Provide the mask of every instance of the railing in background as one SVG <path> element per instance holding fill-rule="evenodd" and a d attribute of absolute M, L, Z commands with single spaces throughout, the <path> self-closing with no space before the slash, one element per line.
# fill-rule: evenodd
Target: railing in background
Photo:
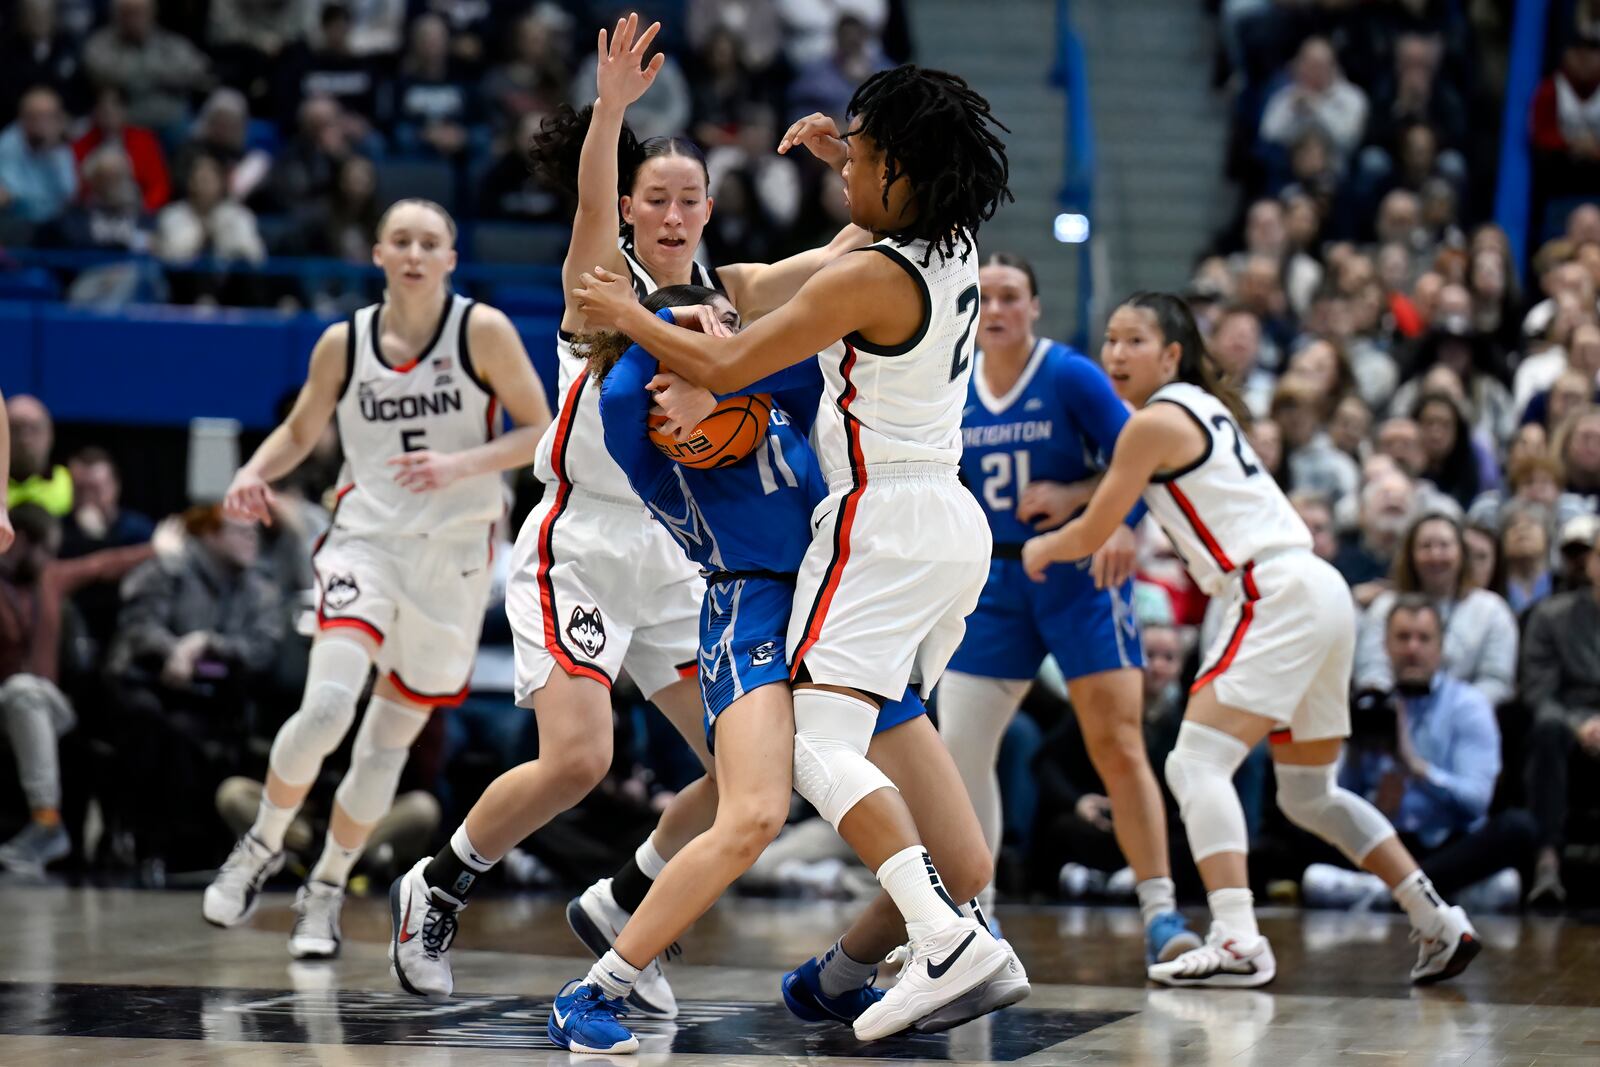
<path fill-rule="evenodd" d="M 1057 199 L 1061 212 L 1053 223 L 1057 241 L 1077 247 L 1077 285 L 1073 333 L 1069 341 L 1081 351 L 1087 351 L 1093 311 L 1096 266 L 1093 204 L 1096 166 L 1093 122 L 1089 101 L 1087 69 L 1082 43 L 1073 27 L 1069 0 L 1056 0 L 1057 50 L 1050 81 L 1065 94 L 1064 146 L 1065 154 L 1063 180 Z"/>
<path fill-rule="evenodd" d="M 1501 146 L 1495 204 L 1495 219 L 1508 235 L 1514 264 L 1520 276 L 1524 274 L 1527 262 L 1533 191 L 1530 140 L 1531 102 L 1541 78 L 1549 0 L 1519 0 L 1513 6 L 1509 61 L 1503 112 Z"/>

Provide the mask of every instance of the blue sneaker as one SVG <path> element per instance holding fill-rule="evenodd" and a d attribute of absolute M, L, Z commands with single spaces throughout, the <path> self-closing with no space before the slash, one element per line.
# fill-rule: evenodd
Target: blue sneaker
<path fill-rule="evenodd" d="M 1146 948 L 1147 964 L 1170 962 L 1183 953 L 1201 947 L 1203 942 L 1199 935 L 1190 929 L 1181 914 L 1175 910 L 1158 914 L 1148 925 Z"/>
<path fill-rule="evenodd" d="M 782 978 L 781 989 L 785 1003 L 792 1014 L 804 1021 L 815 1023 L 836 1021 L 849 1025 L 870 1006 L 883 998 L 884 991 L 870 984 L 854 989 L 835 997 L 823 994 L 820 983 L 821 962 L 815 956 Z"/>
<path fill-rule="evenodd" d="M 555 999 L 547 1029 L 548 1037 L 560 1047 L 575 1053 L 608 1054 L 637 1052 L 639 1042 L 632 1032 L 617 1021 L 628 1010 L 622 998 L 608 998 L 598 986 L 586 984 L 579 978 L 565 985 Z"/>

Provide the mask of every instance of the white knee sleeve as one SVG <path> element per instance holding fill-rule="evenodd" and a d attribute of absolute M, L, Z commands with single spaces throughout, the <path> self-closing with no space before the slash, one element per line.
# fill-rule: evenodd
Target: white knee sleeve
<path fill-rule="evenodd" d="M 387 812 L 392 802 L 412 745 L 428 721 L 428 713 L 374 695 L 369 703 L 353 745 L 350 768 L 336 792 L 336 801 L 352 819 L 359 823 L 375 823 Z"/>
<path fill-rule="evenodd" d="M 940 734 L 950 752 L 970 797 L 990 848 L 998 849 L 1003 828 L 1000 790 L 995 765 L 1004 733 L 1030 684 L 1028 680 L 994 679 L 947 670 L 938 684 L 937 709 Z"/>
<path fill-rule="evenodd" d="M 834 828 L 859 801 L 881 788 L 894 788 L 884 773 L 866 759 L 878 712 L 871 704 L 843 694 L 807 688 L 794 693 L 796 735 L 794 769 L 795 788 Z"/>
<path fill-rule="evenodd" d="M 1229 734 L 1201 724 L 1186 721 L 1181 725 L 1176 744 L 1165 765 L 1165 778 L 1178 802 L 1193 857 L 1198 862 L 1220 852 L 1248 852 L 1248 836 L 1242 808 L 1232 778 L 1250 751 L 1243 743 Z"/>
<path fill-rule="evenodd" d="M 1337 848 L 1358 866 L 1376 846 L 1395 834 L 1395 830 L 1385 816 L 1363 798 L 1338 786 L 1336 763 L 1317 766 L 1275 765 L 1278 806 L 1292 822 Z"/>
<path fill-rule="evenodd" d="M 365 650 L 354 642 L 337 638 L 322 638 L 314 643 L 310 653 L 306 685 L 301 707 L 284 724 L 277 734 L 270 752 L 269 765 L 276 775 L 290 785 L 306 785 L 313 781 L 327 755 L 337 748 L 354 720 L 357 701 L 367 679 L 371 662 Z"/>

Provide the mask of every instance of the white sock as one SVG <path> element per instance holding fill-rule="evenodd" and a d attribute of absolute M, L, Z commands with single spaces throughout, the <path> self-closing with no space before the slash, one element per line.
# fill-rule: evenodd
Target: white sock
<path fill-rule="evenodd" d="M 1225 927 L 1229 932 L 1242 937 L 1254 938 L 1260 935 L 1253 907 L 1253 895 L 1248 888 L 1225 888 L 1208 893 L 1208 901 L 1213 919 Z"/>
<path fill-rule="evenodd" d="M 474 871 L 481 873 L 491 870 L 497 861 L 485 858 L 474 848 L 463 823 L 459 826 L 450 839 L 452 850 L 465 866 Z"/>
<path fill-rule="evenodd" d="M 621 958 L 614 949 L 608 951 L 593 965 L 585 979 L 585 983 L 599 986 L 608 998 L 626 998 L 631 991 L 640 974 L 640 969 L 634 967 Z"/>
<path fill-rule="evenodd" d="M 654 844 L 653 833 L 636 849 L 634 858 L 636 864 L 644 876 L 652 881 L 656 880 L 664 869 L 667 861 L 663 858 Z"/>
<path fill-rule="evenodd" d="M 926 850 L 919 844 L 906 848 L 887 859 L 876 873 L 877 880 L 892 899 L 905 921 L 911 938 L 917 938 L 962 918 L 960 911 L 943 886 Z"/>
<path fill-rule="evenodd" d="M 1429 936 L 1439 928 L 1438 916 L 1446 907 L 1426 874 L 1419 867 L 1392 890 L 1395 901 L 1405 910 L 1413 927 L 1424 935 Z"/>
<path fill-rule="evenodd" d="M 298 806 L 281 808 L 270 802 L 264 789 L 258 807 L 258 814 L 248 833 L 275 853 L 281 850 L 286 833 L 298 810 Z"/>
<path fill-rule="evenodd" d="M 324 847 L 309 876 L 310 880 L 343 887 L 347 883 L 354 866 L 362 853 L 364 845 L 353 848 L 346 848 L 340 845 L 330 833 L 326 837 Z"/>
<path fill-rule="evenodd" d="M 1144 880 L 1136 884 L 1135 889 L 1138 900 L 1143 924 L 1147 927 L 1159 915 L 1176 910 L 1174 881 L 1168 877 L 1159 877 Z"/>
<path fill-rule="evenodd" d="M 876 972 L 876 965 L 853 960 L 843 949 L 842 940 L 836 942 L 822 958 L 820 969 L 820 987 L 825 996 L 836 997 L 869 984 Z"/>
<path fill-rule="evenodd" d="M 969 901 L 965 904 L 958 906 L 958 911 L 964 916 L 975 919 L 983 929 L 989 929 L 989 920 L 987 908 L 982 901 L 982 893 L 980 896 Z M 992 898 L 992 889 L 986 890 Z"/>

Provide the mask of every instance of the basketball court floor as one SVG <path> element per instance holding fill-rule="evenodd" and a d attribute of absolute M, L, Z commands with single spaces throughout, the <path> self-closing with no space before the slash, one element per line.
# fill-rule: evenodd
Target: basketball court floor
<path fill-rule="evenodd" d="M 388 918 L 383 898 L 352 899 L 344 912 L 344 956 L 331 964 L 292 964 L 286 954 L 290 895 L 270 894 L 248 928 L 222 932 L 201 921 L 198 892 L 87 889 L 10 881 L 0 885 L 0 1067 L 87 1065 L 293 1065 L 448 1067 L 616 1062 L 642 1065 L 891 1064 L 1385 1064 L 1600 1064 L 1600 928 L 1563 920 L 1505 918 L 1478 923 L 1487 948 L 1461 981 L 1419 992 L 1405 980 L 1413 954 L 1400 916 L 1266 911 L 1262 928 L 1274 941 L 1280 975 L 1269 991 L 1159 990 L 1143 982 L 1137 914 L 1132 908 L 1012 908 L 998 913 L 1033 976 L 1033 996 L 1021 1006 L 939 1036 L 904 1036 L 862 1046 L 845 1027 L 800 1025 L 784 1011 L 776 989 L 780 973 L 829 944 L 851 913 L 851 905 L 733 900 L 720 903 L 684 941 L 684 955 L 668 967 L 683 1012 L 673 1025 L 638 1020 L 642 1047 L 639 1057 L 568 1057 L 544 1036 L 550 997 L 588 966 L 555 898 L 485 898 L 465 913 L 455 952 L 457 995 L 446 1004 L 426 1004 L 396 991 L 385 958 Z"/>

